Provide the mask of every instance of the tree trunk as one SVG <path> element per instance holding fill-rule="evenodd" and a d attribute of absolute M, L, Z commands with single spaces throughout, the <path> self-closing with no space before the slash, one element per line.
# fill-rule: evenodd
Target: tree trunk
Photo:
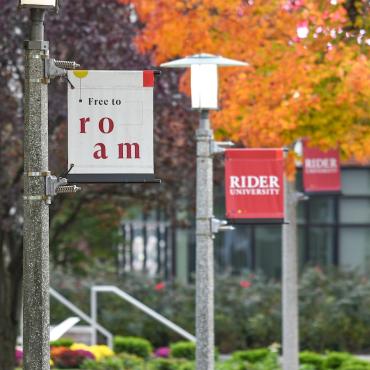
<path fill-rule="evenodd" d="M 19 241 L 21 236 L 7 233 L 5 238 L 3 233 L 0 237 L 0 354 L 0 370 L 14 370 L 15 366 L 15 348 L 19 325 L 22 279 L 22 247 Z"/>

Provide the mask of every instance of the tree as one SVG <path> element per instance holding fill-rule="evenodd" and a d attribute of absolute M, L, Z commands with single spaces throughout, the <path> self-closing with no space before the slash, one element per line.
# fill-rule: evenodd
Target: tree
<path fill-rule="evenodd" d="M 0 370 L 13 370 L 14 352 L 19 321 L 22 281 L 22 231 L 23 117 L 23 40 L 27 37 L 29 17 L 27 11 L 17 11 L 18 0 L 0 0 L 0 98 L 1 102 L 0 111 L 0 262 Z M 51 207 L 51 253 L 54 263 L 81 263 L 81 255 L 74 253 L 72 236 L 77 234 L 77 228 L 67 234 L 75 226 L 101 225 L 101 220 L 109 214 L 119 214 L 135 202 L 139 201 L 147 208 L 160 207 L 169 212 L 172 202 L 179 203 L 179 193 L 190 194 L 193 178 L 192 148 L 194 144 L 189 134 L 190 116 L 181 108 L 185 101 L 182 97 L 174 103 L 166 92 L 178 84 L 178 74 L 174 73 L 160 78 L 156 89 L 157 119 L 155 130 L 157 176 L 166 180 L 163 185 L 109 186 L 84 186 L 82 194 L 56 197 Z M 139 54 L 131 41 L 139 28 L 131 5 L 121 6 L 114 0 L 101 1 L 95 0 L 88 1 L 80 0 L 73 2 L 64 2 L 58 15 L 47 14 L 46 35 L 51 44 L 51 55 L 57 59 L 76 60 L 85 68 L 102 69 L 141 69 L 150 67 L 148 55 Z M 66 170 L 66 81 L 53 81 L 50 87 L 49 117 L 50 121 L 49 132 L 50 170 L 55 174 L 60 174 Z M 100 242 L 85 233 L 80 233 L 92 246 Z M 82 216 L 93 217 L 88 220 L 80 219 L 82 210 Z M 101 205 L 107 203 L 105 213 Z M 74 257 L 65 259 L 66 255 Z"/>
<path fill-rule="evenodd" d="M 249 147 L 270 147 L 287 145 L 304 136 L 309 136 L 313 143 L 325 148 L 339 144 L 344 157 L 365 160 L 370 157 L 370 138 L 369 113 L 370 83 L 369 62 L 366 50 L 370 40 L 365 28 L 368 23 L 368 3 L 364 0 L 343 1 L 339 0 L 275 0 L 271 1 L 257 0 L 176 0 L 159 0 L 152 2 L 141 0 L 131 0 L 142 22 L 142 30 L 135 41 L 142 52 L 153 52 L 154 61 L 158 64 L 169 59 L 201 52 L 219 54 L 250 62 L 250 68 L 221 69 L 221 99 L 222 110 L 212 115 L 213 122 L 219 136 L 228 137 Z M 187 73 L 181 81 L 181 91 L 189 91 Z M 128 0 L 119 0 L 124 4 Z"/>

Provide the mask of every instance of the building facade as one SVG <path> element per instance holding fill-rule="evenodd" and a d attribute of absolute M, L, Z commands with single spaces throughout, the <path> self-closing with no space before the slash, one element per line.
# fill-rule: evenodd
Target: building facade
<path fill-rule="evenodd" d="M 319 266 L 323 268 L 333 266 L 348 270 L 354 270 L 364 274 L 370 274 L 370 167 L 349 166 L 341 168 L 342 188 L 341 194 L 323 195 L 311 195 L 309 200 L 300 202 L 298 209 L 298 232 L 299 266 L 301 271 L 307 266 Z M 121 271 L 142 271 L 156 277 L 171 280 L 175 278 L 183 282 L 192 281 L 195 271 L 195 228 L 173 228 L 170 223 L 152 218 L 152 220 L 138 221 L 126 221 L 124 225 L 124 242 L 119 253 L 119 265 Z M 215 272 L 220 275 L 242 275 L 252 271 L 258 271 L 272 278 L 281 278 L 281 247 L 282 225 L 235 225 L 235 231 L 220 232 L 215 239 Z M 220 220 L 225 217 L 224 188 L 215 188 L 215 214 Z M 302 192 L 302 172 L 298 169 L 296 182 L 297 190 Z"/>
<path fill-rule="evenodd" d="M 298 209 L 298 231 L 299 263 L 302 270 L 305 266 L 337 266 L 344 269 L 355 270 L 361 273 L 370 273 L 370 167 L 342 167 L 341 175 L 342 179 L 342 193 L 335 195 L 311 195 L 309 200 L 300 202 Z M 235 231 L 226 233 L 217 237 L 215 249 L 216 266 L 219 273 L 236 274 L 241 274 L 248 271 L 260 271 L 269 276 L 278 278 L 281 274 L 281 225 L 237 225 Z M 297 174 L 297 190 L 302 191 L 302 175 L 300 169 Z M 217 205 L 223 204 L 222 193 L 216 200 Z M 222 211 L 219 206 L 218 212 Z"/>

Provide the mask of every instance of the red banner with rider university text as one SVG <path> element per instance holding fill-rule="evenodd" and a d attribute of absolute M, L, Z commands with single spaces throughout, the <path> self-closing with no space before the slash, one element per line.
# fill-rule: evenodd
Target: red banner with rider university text
<path fill-rule="evenodd" d="M 310 147 L 306 139 L 303 142 L 303 183 L 304 191 L 310 193 L 316 193 L 341 192 L 340 162 L 338 149 L 327 150 L 326 152 L 314 147 Z"/>
<path fill-rule="evenodd" d="M 284 158 L 283 149 L 229 149 L 225 151 L 225 178 L 226 216 L 231 222 L 260 223 L 278 223 L 283 221 L 284 217 Z"/>

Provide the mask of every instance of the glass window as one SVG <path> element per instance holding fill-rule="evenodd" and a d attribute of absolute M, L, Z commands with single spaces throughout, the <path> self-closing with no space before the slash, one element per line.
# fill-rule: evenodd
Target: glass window
<path fill-rule="evenodd" d="M 334 198 L 330 197 L 312 197 L 309 201 L 310 222 L 315 223 L 334 223 Z"/>
<path fill-rule="evenodd" d="M 314 265 L 325 266 L 333 264 L 333 251 L 334 229 L 331 227 L 310 227 L 308 231 L 309 235 L 309 242 L 308 261 L 307 261 L 310 265 Z"/>
<path fill-rule="evenodd" d="M 340 222 L 347 224 L 355 224 L 370 223 L 370 199 L 341 199 L 340 204 Z"/>
<path fill-rule="evenodd" d="M 340 232 L 340 248 L 339 252 L 340 266 L 346 269 L 351 270 L 355 270 L 361 273 L 370 273 L 370 228 L 362 227 L 358 227 L 356 228 L 342 228 Z"/>
<path fill-rule="evenodd" d="M 297 169 L 296 176 L 296 187 L 297 191 L 302 192 L 304 192 L 303 185 L 303 173 L 301 168 L 299 169 Z"/>
<path fill-rule="evenodd" d="M 252 239 L 251 235 L 252 231 L 251 226 L 241 225 L 235 225 L 235 230 L 222 233 L 219 237 L 216 238 L 215 253 L 218 266 L 221 270 L 221 271 L 235 274 L 239 274 L 252 269 Z"/>
<path fill-rule="evenodd" d="M 342 185 L 342 190 L 343 194 L 348 195 L 370 195 L 370 169 L 342 169 L 341 175 Z"/>
<path fill-rule="evenodd" d="M 306 254 L 307 256 L 306 247 L 306 236 L 307 228 L 304 226 L 298 226 L 298 233 L 297 237 L 298 241 L 298 249 L 299 267 L 299 271 L 303 271 L 305 265 L 307 261 L 306 260 Z"/>
<path fill-rule="evenodd" d="M 297 222 L 301 224 L 306 222 L 307 221 L 305 215 L 306 215 L 306 211 L 307 203 L 306 201 L 302 201 L 298 203 L 297 210 Z"/>
<path fill-rule="evenodd" d="M 256 264 L 256 271 L 260 270 L 265 274 L 270 277 L 274 277 L 279 278 L 281 274 L 281 225 L 275 226 L 256 226 L 255 231 L 255 242 Z"/>

